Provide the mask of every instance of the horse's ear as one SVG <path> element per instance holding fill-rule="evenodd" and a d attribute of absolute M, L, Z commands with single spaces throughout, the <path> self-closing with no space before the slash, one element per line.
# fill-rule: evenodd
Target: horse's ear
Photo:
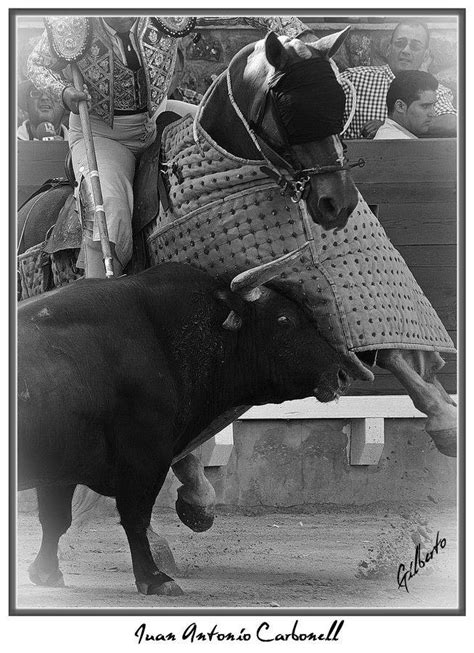
<path fill-rule="evenodd" d="M 351 26 L 347 26 L 344 30 L 324 37 L 315 42 L 307 43 L 312 47 L 328 58 L 332 57 L 338 50 L 347 36 Z"/>
<path fill-rule="evenodd" d="M 264 42 L 265 52 L 267 60 L 275 69 L 280 70 L 284 68 L 288 58 L 288 56 L 284 47 L 274 32 L 270 31 L 267 35 Z"/>

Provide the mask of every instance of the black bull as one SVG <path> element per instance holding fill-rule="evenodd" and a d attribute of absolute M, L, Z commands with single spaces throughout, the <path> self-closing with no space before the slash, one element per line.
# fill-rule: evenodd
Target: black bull
<path fill-rule="evenodd" d="M 234 280 L 234 293 L 205 273 L 186 265 L 170 263 L 146 270 L 138 275 L 108 280 L 88 279 L 20 304 L 18 318 L 18 473 L 20 489 L 36 487 L 43 535 L 40 551 L 29 572 L 32 582 L 52 586 L 64 584 L 57 557 L 58 540 L 71 524 L 71 500 L 76 484 L 83 484 L 104 495 L 115 496 L 118 512 L 129 542 L 137 588 L 144 594 L 174 594 L 182 591 L 153 561 L 146 533 L 155 500 L 173 460 L 217 417 L 233 407 L 303 398 L 315 394 L 318 399 L 328 402 L 345 389 L 349 379 L 337 355 L 320 336 L 298 305 L 268 287 L 247 288 Z"/>

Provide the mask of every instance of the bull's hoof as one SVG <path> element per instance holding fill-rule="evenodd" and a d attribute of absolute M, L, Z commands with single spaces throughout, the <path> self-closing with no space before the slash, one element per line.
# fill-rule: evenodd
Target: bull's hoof
<path fill-rule="evenodd" d="M 438 450 L 446 456 L 455 457 L 457 456 L 457 429 L 443 429 L 445 430 L 431 431 L 427 431 L 433 440 Z"/>
<path fill-rule="evenodd" d="M 29 579 L 36 585 L 48 587 L 65 587 L 64 579 L 62 572 L 58 569 L 51 572 L 39 569 L 38 567 L 33 564 L 28 569 Z"/>
<path fill-rule="evenodd" d="M 149 583 L 145 582 L 136 582 L 136 585 L 139 592 L 145 595 L 157 595 L 176 596 L 180 596 L 184 594 L 183 590 L 180 587 L 175 581 L 171 580 L 167 582 L 153 582 Z"/>
<path fill-rule="evenodd" d="M 191 504 L 185 501 L 178 495 L 178 498 L 175 505 L 177 514 L 181 521 L 192 530 L 196 532 L 202 532 L 211 528 L 214 520 L 214 507 L 213 505 L 205 507 L 194 504 Z"/>

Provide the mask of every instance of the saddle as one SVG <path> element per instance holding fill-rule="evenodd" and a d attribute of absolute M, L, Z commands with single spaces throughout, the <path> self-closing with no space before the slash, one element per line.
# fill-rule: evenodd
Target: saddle
<path fill-rule="evenodd" d="M 168 111 L 159 115 L 156 122 L 157 131 L 155 141 L 141 156 L 135 173 L 134 184 L 134 209 L 132 217 L 133 249 L 133 256 L 125 272 L 133 275 L 149 266 L 149 262 L 144 235 L 144 228 L 157 218 L 160 211 L 160 203 L 166 211 L 169 201 L 168 197 L 169 187 L 168 181 L 161 166 L 161 143 L 164 129 L 169 125 L 179 120 L 180 116 L 174 112 Z"/>
<path fill-rule="evenodd" d="M 179 115 L 168 110 L 159 115 L 156 122 L 157 131 L 155 142 L 141 155 L 135 175 L 134 184 L 134 209 L 132 219 L 132 229 L 135 234 L 139 233 L 153 220 L 157 218 L 161 202 L 166 210 L 168 202 L 168 194 L 167 181 L 160 167 L 161 155 L 161 142 L 164 128 L 180 119 Z"/>
<path fill-rule="evenodd" d="M 82 241 L 82 230 L 81 223 L 76 208 L 76 204 L 73 192 L 67 197 L 45 246 L 44 251 L 49 254 L 53 254 L 60 251 L 68 249 L 80 249 Z"/>

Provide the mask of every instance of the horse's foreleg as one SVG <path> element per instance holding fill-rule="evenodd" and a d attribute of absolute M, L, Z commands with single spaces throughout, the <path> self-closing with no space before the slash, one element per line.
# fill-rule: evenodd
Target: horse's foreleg
<path fill-rule="evenodd" d="M 453 406 L 457 406 L 457 404 L 456 403 L 446 391 L 438 379 L 434 377 L 430 382 L 437 387 L 441 395 L 445 400 L 445 401 Z"/>
<path fill-rule="evenodd" d="M 176 511 L 181 521 L 194 531 L 200 532 L 207 530 L 212 526 L 214 519 L 215 501 L 216 497 L 214 488 L 205 475 L 202 463 L 193 454 L 189 454 L 184 458 L 180 460 L 172 466 L 172 470 L 182 484 L 178 489 L 178 498 L 176 502 Z"/>
<path fill-rule="evenodd" d="M 377 365 L 389 370 L 402 384 L 411 398 L 416 408 L 427 415 L 425 429 L 432 438 L 439 451 L 448 456 L 456 456 L 457 422 L 457 413 L 456 406 L 434 375 L 445 364 L 437 352 L 406 350 L 381 350 L 378 354 Z"/>

